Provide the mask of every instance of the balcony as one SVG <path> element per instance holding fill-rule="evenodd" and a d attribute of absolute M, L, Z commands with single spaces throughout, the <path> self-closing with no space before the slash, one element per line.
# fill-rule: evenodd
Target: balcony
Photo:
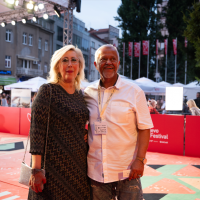
<path fill-rule="evenodd" d="M 23 75 L 34 76 L 32 77 L 37 76 L 43 76 L 43 70 L 34 69 L 30 69 L 20 68 L 18 66 L 16 73 L 18 75 Z"/>

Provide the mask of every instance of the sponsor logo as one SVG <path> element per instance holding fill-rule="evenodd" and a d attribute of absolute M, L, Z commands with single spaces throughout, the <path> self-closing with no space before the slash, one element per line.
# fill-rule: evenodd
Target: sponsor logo
<path fill-rule="evenodd" d="M 154 139 L 158 139 L 159 141 L 160 144 L 161 143 L 166 143 L 167 145 L 168 141 L 165 141 L 169 139 L 168 134 L 162 135 L 164 134 L 159 133 L 159 130 L 157 129 L 151 129 L 150 134 L 150 142 L 158 142 L 158 141 L 154 140 Z"/>

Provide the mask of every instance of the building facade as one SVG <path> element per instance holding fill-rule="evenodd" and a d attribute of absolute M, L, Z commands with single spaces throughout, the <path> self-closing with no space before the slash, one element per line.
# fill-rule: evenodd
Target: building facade
<path fill-rule="evenodd" d="M 1 42 L 0 50 L 0 54 L 3 59 L 0 60 L 0 73 L 1 85 L 5 85 L 13 83 L 5 80 L 9 77 L 15 79 L 14 83 L 19 80 L 23 81 L 33 77 L 40 76 L 46 78 L 47 74 L 49 70 L 49 64 L 50 60 L 53 50 L 53 23 L 55 22 L 50 19 L 48 20 L 41 19 L 36 23 L 29 21 L 25 24 L 19 22 L 14 26 L 9 24 L 4 27 L 0 27 L 0 44 Z"/>

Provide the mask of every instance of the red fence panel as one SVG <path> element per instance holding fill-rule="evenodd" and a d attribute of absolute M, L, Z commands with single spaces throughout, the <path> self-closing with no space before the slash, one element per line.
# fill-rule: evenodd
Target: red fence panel
<path fill-rule="evenodd" d="M 30 127 L 31 113 L 31 108 L 21 108 L 20 121 L 20 135 L 28 135 Z"/>
<path fill-rule="evenodd" d="M 0 110 L 0 132 L 7 133 L 15 134 L 19 134 L 19 128 L 20 112 L 20 108 L 6 107 L 2 107 L 1 105 Z"/>
<path fill-rule="evenodd" d="M 186 123 L 185 140 L 185 155 L 188 156 L 200 157 L 200 116 L 186 116 Z"/>
<path fill-rule="evenodd" d="M 154 126 L 151 130 L 150 136 L 150 140 L 149 144 L 148 151 L 163 153 L 179 155 L 183 155 L 184 141 L 184 116 L 166 115 L 153 114 L 151 115 Z"/>

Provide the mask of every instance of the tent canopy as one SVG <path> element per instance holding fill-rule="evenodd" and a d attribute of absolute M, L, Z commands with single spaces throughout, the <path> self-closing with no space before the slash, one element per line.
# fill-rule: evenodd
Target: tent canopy
<path fill-rule="evenodd" d="M 36 92 L 38 91 L 40 86 L 45 83 L 47 83 L 47 80 L 43 78 L 39 77 L 34 77 L 36 78 L 32 78 L 26 81 L 16 83 L 4 86 L 5 91 L 6 90 L 17 89 L 17 88 L 22 89 L 31 89 L 32 92 Z"/>

